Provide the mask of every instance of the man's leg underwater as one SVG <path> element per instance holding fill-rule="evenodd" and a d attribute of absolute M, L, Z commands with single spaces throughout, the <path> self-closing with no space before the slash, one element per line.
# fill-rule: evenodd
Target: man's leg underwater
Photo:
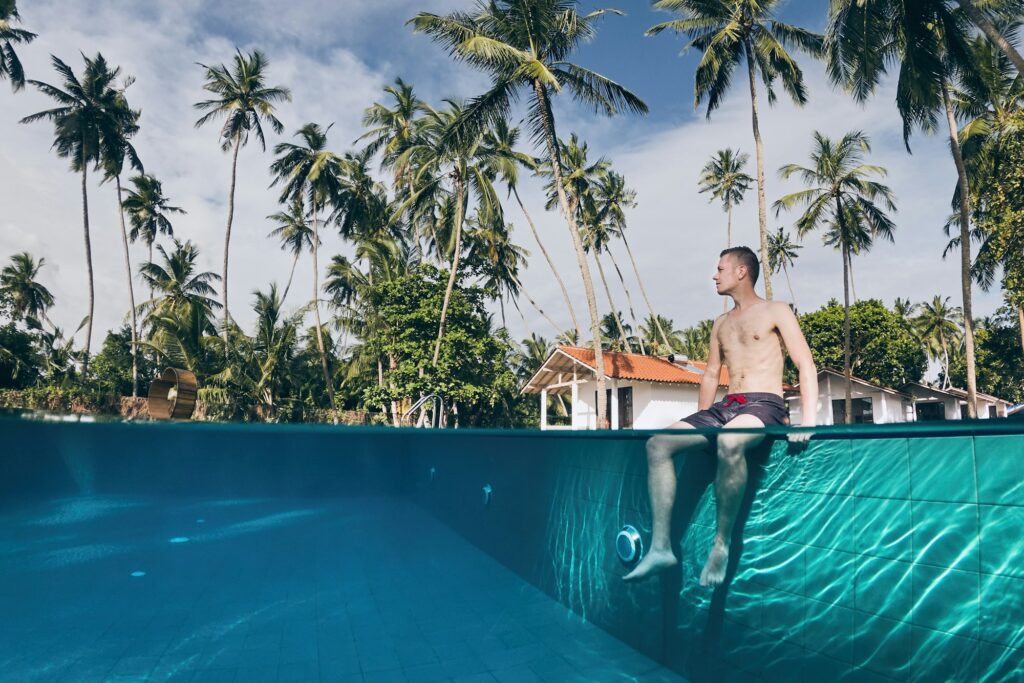
<path fill-rule="evenodd" d="M 652 539 L 651 548 L 636 567 L 622 578 L 627 581 L 638 581 L 677 564 L 678 560 L 672 552 L 670 523 L 677 485 L 673 455 L 709 448 L 708 438 L 698 434 L 658 434 L 647 441 L 648 476 L 649 492 L 652 511 Z M 695 429 L 687 422 L 676 422 L 669 429 Z"/>
<path fill-rule="evenodd" d="M 746 453 L 760 444 L 765 438 L 763 434 L 740 434 L 720 433 L 717 438 L 718 461 L 715 482 L 715 493 L 717 513 L 717 528 L 712 548 L 701 575 L 700 582 L 701 586 L 716 586 L 724 582 L 728 561 L 729 545 L 733 527 L 746 488 L 747 474 Z M 726 424 L 724 428 L 761 428 L 765 425 L 760 419 L 752 415 L 741 415 Z"/>

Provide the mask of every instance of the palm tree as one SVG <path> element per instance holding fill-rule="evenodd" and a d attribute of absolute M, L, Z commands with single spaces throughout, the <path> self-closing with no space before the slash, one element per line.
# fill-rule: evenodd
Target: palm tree
<path fill-rule="evenodd" d="M 578 100 L 605 114 L 612 115 L 624 109 L 637 113 L 647 113 L 647 106 L 626 88 L 602 75 L 568 61 L 579 44 L 594 38 L 596 19 L 617 10 L 597 10 L 580 15 L 575 0 L 478 0 L 475 13 L 456 12 L 443 16 L 422 12 L 410 21 L 416 30 L 424 32 L 448 48 L 453 57 L 489 74 L 492 80 L 490 89 L 471 102 L 454 134 L 464 127 L 483 129 L 508 115 L 513 101 L 523 90 L 529 96 L 528 121 L 536 142 L 544 144 L 555 181 L 558 202 L 568 227 L 587 298 L 595 359 L 598 416 L 605 415 L 605 372 L 601 346 L 600 321 L 594 289 L 575 213 L 571 211 L 561 178 L 562 165 L 554 116 L 551 103 L 552 97 L 566 90 Z M 598 424 L 603 426 L 603 417 L 599 417 Z"/>
<path fill-rule="evenodd" d="M 167 214 L 183 214 L 187 213 L 184 209 L 169 204 L 163 193 L 162 183 L 153 175 L 141 174 L 128 179 L 134 189 L 127 189 L 122 208 L 128 215 L 131 226 L 128 238 L 133 242 L 141 238 L 145 243 L 148 251 L 148 260 L 153 262 L 153 245 L 160 233 L 173 237 L 173 227 Z"/>
<path fill-rule="evenodd" d="M 318 350 L 320 354 L 322 369 L 333 415 L 337 408 L 335 403 L 334 392 L 324 344 L 319 304 L 319 275 L 318 268 L 319 220 L 320 211 L 341 191 L 343 169 L 341 156 L 327 150 L 327 136 L 330 126 L 325 130 L 315 123 L 308 123 L 295 134 L 305 143 L 300 145 L 288 142 L 279 143 L 273 150 L 278 157 L 270 167 L 275 179 L 271 184 L 283 183 L 280 199 L 281 203 L 301 201 L 308 206 L 313 227 L 312 244 L 312 259 L 313 281 L 312 305 L 316 322 Z M 334 415 L 335 424 L 338 418 Z"/>
<path fill-rule="evenodd" d="M 884 168 L 863 163 L 864 155 L 870 152 L 869 138 L 860 131 L 846 133 L 838 143 L 815 131 L 810 168 L 790 163 L 780 169 L 780 176 L 785 179 L 798 174 L 808 189 L 786 195 L 775 202 L 776 216 L 782 210 L 802 206 L 806 208 L 795 224 L 800 237 L 820 228 L 826 228 L 825 241 L 841 250 L 843 261 L 844 303 L 844 370 L 846 378 L 845 415 L 848 425 L 852 420 L 852 401 L 849 270 L 853 245 L 866 251 L 875 239 L 893 240 L 894 224 L 887 214 L 875 202 L 881 202 L 888 211 L 895 211 L 894 195 L 889 187 L 869 178 L 873 176 L 884 177 L 887 173 Z"/>
<path fill-rule="evenodd" d="M 213 94 L 215 98 L 195 103 L 193 108 L 206 113 L 194 123 L 197 128 L 215 119 L 225 118 L 219 133 L 222 151 L 232 151 L 232 166 L 228 200 L 228 211 L 223 262 L 222 291 L 225 353 L 228 347 L 227 325 L 229 317 L 228 296 L 228 271 L 230 238 L 233 219 L 238 152 L 248 141 L 250 133 L 254 133 L 264 152 L 267 147 L 262 124 L 267 123 L 279 135 L 285 128 L 275 115 L 275 103 L 291 100 L 290 90 L 282 86 L 267 87 L 266 83 L 268 63 L 266 56 L 257 49 L 246 55 L 236 49 L 231 70 L 224 63 L 213 67 L 199 64 L 205 71 L 204 90 Z"/>
<path fill-rule="evenodd" d="M 429 113 L 420 135 L 406 151 L 406 156 L 416 169 L 413 181 L 414 192 L 401 209 L 415 215 L 438 208 L 445 223 L 444 231 L 451 236 L 444 246 L 437 245 L 439 253 L 450 257 L 449 275 L 441 310 L 438 333 L 433 352 L 432 365 L 437 364 L 452 292 L 459 275 L 459 264 L 463 249 L 463 228 L 468 210 L 470 196 L 474 198 L 478 215 L 483 222 L 504 221 L 502 208 L 493 184 L 495 178 L 491 166 L 492 149 L 483 144 L 483 132 L 476 132 L 468 136 L 452 134 L 452 130 L 465 114 L 463 104 L 447 99 L 448 109 Z"/>
<path fill-rule="evenodd" d="M 305 311 L 301 309 L 290 316 L 283 315 L 283 299 L 278 292 L 276 284 L 271 284 L 267 292 L 254 291 L 253 311 L 256 315 L 255 331 L 252 338 L 237 329 L 233 330 L 234 353 L 231 361 L 224 370 L 211 379 L 222 386 L 207 393 L 208 398 L 227 404 L 241 395 L 255 403 L 258 416 L 266 420 L 275 420 L 279 409 L 279 400 L 290 384 L 290 367 L 298 349 L 299 331 Z"/>
<path fill-rule="evenodd" d="M 106 139 L 101 155 L 101 164 L 104 171 L 104 182 L 114 179 L 117 196 L 119 227 L 120 226 L 130 303 L 131 331 L 132 381 L 132 398 L 138 397 L 138 364 L 137 359 L 138 331 L 133 281 L 130 258 L 128 233 L 125 223 L 121 179 L 126 159 L 133 169 L 143 171 L 143 165 L 130 139 L 139 131 L 138 120 L 142 112 L 130 108 L 125 96 L 125 91 L 135 80 L 128 76 L 119 92 L 118 102 L 123 111 L 117 118 L 117 122 Z"/>
<path fill-rule="evenodd" d="M 804 247 L 791 241 L 789 234 L 780 227 L 776 232 L 769 236 L 769 265 L 772 272 L 776 273 L 781 269 L 784 273 L 794 307 L 797 305 L 794 292 L 789 277 L 788 268 L 793 266 L 795 259 L 799 257 L 798 251 Z"/>
<path fill-rule="evenodd" d="M 208 344 L 210 335 L 215 335 L 214 312 L 220 305 L 215 299 L 216 292 L 213 285 L 221 276 L 211 272 L 197 272 L 198 250 L 194 244 L 173 239 L 173 250 L 169 252 L 161 245 L 157 245 L 157 250 L 164 263 L 146 262 L 139 271 L 143 279 L 158 295 L 141 304 L 140 308 L 144 313 L 143 325 L 149 329 L 148 339 L 140 343 L 167 358 L 177 366 L 194 371 L 198 368 Z"/>
<path fill-rule="evenodd" d="M 274 221 L 278 226 L 269 233 L 268 237 L 277 237 L 281 243 L 281 249 L 292 252 L 293 259 L 287 283 L 283 293 L 280 297 L 282 303 L 286 299 L 293 279 L 295 269 L 299 258 L 305 249 L 312 249 L 313 232 L 308 223 L 307 216 L 302 199 L 299 198 L 292 202 L 290 209 L 267 216 L 268 219 Z"/>
<path fill-rule="evenodd" d="M 30 319 L 44 320 L 52 326 L 46 315 L 46 311 L 54 305 L 54 297 L 46 287 L 36 280 L 45 262 L 41 257 L 37 262 L 28 251 L 12 255 L 10 263 L 0 271 L 0 293 L 10 302 L 14 319 L 20 319 L 28 323 Z"/>
<path fill-rule="evenodd" d="M 55 139 L 52 147 L 60 157 L 70 159 L 72 172 L 81 173 L 82 208 L 89 295 L 85 345 L 83 359 L 83 376 L 87 377 L 94 308 L 94 293 L 91 242 L 89 223 L 87 183 L 88 167 L 99 163 L 105 146 L 118 136 L 127 119 L 133 121 L 133 112 L 122 104 L 122 96 L 113 86 L 120 72 L 120 68 L 111 68 L 101 54 L 92 59 L 83 56 L 85 66 L 83 78 L 79 79 L 68 65 L 51 55 L 52 64 L 63 80 L 63 89 L 35 80 L 28 81 L 40 91 L 57 101 L 58 107 L 36 113 L 22 119 L 22 124 L 46 119 L 54 123 Z"/>
<path fill-rule="evenodd" d="M 504 118 L 498 120 L 486 131 L 483 144 L 489 148 L 492 170 L 507 186 L 510 194 L 514 196 L 549 267 L 560 289 L 574 327 L 578 332 L 580 329 L 576 314 L 564 282 L 552 258 L 541 240 L 540 235 L 518 192 L 518 171 L 520 166 L 535 172 L 538 170 L 538 160 L 515 149 L 519 138 L 520 132 L 518 128 L 510 126 Z"/>
<path fill-rule="evenodd" d="M 502 327 L 507 327 L 505 318 L 504 301 L 506 297 L 518 308 L 516 298 L 522 290 L 522 284 L 519 278 L 520 267 L 525 268 L 528 252 L 511 241 L 510 226 L 485 211 L 482 215 L 479 211 L 467 224 L 468 228 L 465 237 L 467 248 L 466 262 L 470 270 L 480 277 L 482 287 L 499 302 L 502 322 Z"/>
<path fill-rule="evenodd" d="M 596 212 L 596 222 L 609 237 L 621 239 L 631 260 L 636 278 L 648 307 L 649 319 L 654 322 L 662 336 L 662 341 L 668 345 L 667 336 L 660 327 L 660 319 L 654 313 L 646 294 L 639 271 L 626 238 L 626 229 L 627 225 L 626 210 L 636 206 L 636 192 L 626 186 L 624 178 L 621 174 L 608 170 L 598 178 L 592 191 Z M 610 248 L 610 239 L 605 239 L 605 248 L 611 260 L 624 291 L 634 326 L 639 327 L 640 322 L 636 315 L 631 295 L 621 270 Z M 641 336 L 638 340 L 642 353 L 647 353 Z"/>
<path fill-rule="evenodd" d="M 894 300 L 893 311 L 909 328 L 911 326 L 911 322 L 920 306 L 920 304 L 914 304 L 907 298 L 902 298 L 898 297 Z"/>
<path fill-rule="evenodd" d="M 0 80 L 10 78 L 13 91 L 17 91 L 23 88 L 25 83 L 24 70 L 13 45 L 18 43 L 27 44 L 33 41 L 38 35 L 22 29 L 14 28 L 13 23 L 22 21 L 16 6 L 16 0 L 0 0 Z"/>
<path fill-rule="evenodd" d="M 727 233 L 726 248 L 731 247 L 731 220 L 732 208 L 742 202 L 744 195 L 753 179 L 743 170 L 749 158 L 747 154 L 725 148 L 717 152 L 703 168 L 699 183 L 699 193 L 710 192 L 712 201 L 716 199 L 722 202 L 723 209 L 727 214 Z"/>
<path fill-rule="evenodd" d="M 956 115 L 951 94 L 953 78 L 969 80 L 980 70 L 968 41 L 968 23 L 964 14 L 937 0 L 919 0 L 909 3 L 893 0 L 862 3 L 857 0 L 838 0 L 832 5 L 825 47 L 830 77 L 836 83 L 847 87 L 860 102 L 870 96 L 891 65 L 899 64 L 896 104 L 903 120 L 904 139 L 909 151 L 909 137 L 916 126 L 930 132 L 938 128 L 940 116 L 945 116 L 951 153 L 957 170 L 960 201 L 961 283 L 969 417 L 976 418 L 976 372 L 971 283 L 970 224 L 971 207 L 968 177 L 957 133 Z"/>
<path fill-rule="evenodd" d="M 674 352 L 682 347 L 682 331 L 675 330 L 672 320 L 663 316 L 651 314 L 640 324 L 639 329 L 651 353 L 657 355 L 666 355 Z M 668 334 L 664 334 L 664 330 L 669 330 Z"/>
<path fill-rule="evenodd" d="M 959 308 L 948 306 L 949 298 L 935 295 L 930 303 L 925 302 L 920 305 L 920 312 L 912 321 L 914 330 L 930 356 L 941 360 L 943 369 L 943 390 L 949 387 L 949 366 L 950 362 L 949 347 L 951 343 L 955 345 L 959 343 L 962 315 Z"/>
<path fill-rule="evenodd" d="M 404 152 L 412 145 L 423 122 L 422 115 L 432 112 L 431 107 L 415 95 L 413 87 L 400 78 L 396 78 L 395 83 L 384 88 L 385 93 L 394 101 L 392 107 L 376 102 L 364 111 L 363 126 L 369 130 L 356 140 L 369 140 L 365 152 L 370 156 L 382 151 L 382 165 L 394 169 L 394 183 L 399 192 L 407 196 L 411 193 L 411 170 L 407 163 L 400 163 Z"/>
<path fill-rule="evenodd" d="M 569 208 L 573 213 L 580 228 L 585 253 L 593 252 L 599 275 L 611 311 L 610 315 L 616 321 L 616 325 L 606 328 L 613 331 L 618 330 L 618 335 L 628 352 L 627 336 L 619 318 L 603 268 L 600 257 L 608 237 L 607 233 L 600 230 L 598 214 L 593 191 L 600 177 L 610 169 L 610 163 L 603 156 L 591 165 L 588 159 L 589 145 L 573 133 L 567 143 L 563 141 L 558 142 L 562 167 L 559 176 L 552 173 L 550 164 L 544 163 L 537 173 L 550 179 L 545 187 L 548 197 L 546 207 L 549 211 L 559 205 L 559 194 L 555 186 L 555 178 L 560 177 Z"/>
<path fill-rule="evenodd" d="M 703 320 L 694 326 L 683 330 L 681 351 L 688 359 L 707 359 L 709 353 L 711 338 L 711 334 L 714 322 L 713 320 Z"/>
<path fill-rule="evenodd" d="M 760 249 L 766 299 L 772 299 L 771 275 L 764 266 L 768 264 L 768 237 L 763 145 L 760 134 L 756 79 L 759 75 L 767 93 L 769 105 L 776 101 L 774 85 L 777 78 L 795 104 L 802 105 L 808 101 L 802 72 L 786 48 L 792 47 L 816 57 L 821 55 L 822 37 L 807 30 L 780 22 L 775 18 L 774 11 L 780 0 L 657 0 L 653 6 L 657 9 L 678 12 L 683 17 L 655 25 L 646 32 L 649 37 L 668 29 L 687 34 L 689 41 L 686 48 L 695 47 L 703 53 L 697 68 L 695 86 L 695 108 L 707 100 L 707 118 L 718 107 L 726 95 L 734 73 L 742 61 L 746 63 L 751 103 L 753 136 L 755 141 Z"/>
<path fill-rule="evenodd" d="M 1013 0 L 998 2 L 983 2 L 981 7 L 972 0 L 956 0 L 958 5 L 993 46 L 999 49 L 1008 60 L 1012 62 L 1019 74 L 1024 76 L 1024 58 L 1009 41 L 997 25 L 998 21 L 994 22 L 988 12 L 994 8 L 998 14 L 1005 12 L 1007 16 L 1013 17 L 1018 16 L 1021 8 L 1019 1 Z"/>
<path fill-rule="evenodd" d="M 981 242 L 973 267 L 974 278 L 983 291 L 989 291 L 1001 266 L 1004 274 L 1013 270 L 1011 263 L 1022 252 L 1020 240 L 1013 231 L 993 231 L 985 228 L 993 220 L 986 220 L 991 211 L 989 196 L 982 188 L 997 187 L 1007 165 L 1013 163 L 1008 152 L 1019 137 L 1022 106 L 1024 102 L 1024 78 L 1015 70 L 1007 57 L 981 35 L 970 40 L 978 69 L 953 92 L 954 107 L 959 118 L 967 120 L 958 133 L 969 182 L 974 194 L 971 200 L 974 224 L 971 236 Z M 952 206 L 955 212 L 944 228 L 948 236 L 952 226 L 959 227 L 960 196 L 958 182 L 953 194 Z M 961 244 L 958 229 L 943 254 L 943 258 Z M 1024 307 L 1015 302 L 1019 320 L 1024 321 Z M 1024 351 L 1024 329 L 1022 329 L 1021 346 Z M 1008 240 L 1001 233 L 1012 236 Z"/>

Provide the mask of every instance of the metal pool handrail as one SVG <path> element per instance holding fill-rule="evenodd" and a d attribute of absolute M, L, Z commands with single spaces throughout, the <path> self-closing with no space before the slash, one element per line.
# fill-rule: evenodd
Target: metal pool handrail
<path fill-rule="evenodd" d="M 422 397 L 413 404 L 402 416 L 399 425 L 405 425 L 407 419 L 429 401 L 432 401 L 434 409 L 434 427 L 440 427 L 441 413 L 444 408 L 443 400 L 438 394 L 429 394 Z"/>

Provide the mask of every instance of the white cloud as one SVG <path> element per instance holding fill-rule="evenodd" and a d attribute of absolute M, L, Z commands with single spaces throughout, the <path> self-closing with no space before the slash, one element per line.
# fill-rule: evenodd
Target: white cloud
<path fill-rule="evenodd" d="M 774 216 L 770 203 L 784 194 L 801 188 L 797 179 L 781 181 L 776 170 L 785 163 L 808 163 L 814 130 L 836 139 L 851 130 L 864 130 L 872 139 L 873 149 L 868 161 L 889 169 L 886 180 L 897 196 L 895 244 L 878 243 L 871 253 L 855 257 L 853 266 L 857 296 L 881 299 L 890 305 L 897 295 L 921 302 L 937 294 L 951 297 L 951 304 L 960 305 L 959 259 L 940 259 L 947 239 L 942 232 L 956 175 L 945 137 L 916 135 L 911 141 L 914 154 L 908 156 L 902 141 L 902 124 L 894 106 L 892 88 L 887 86 L 863 108 L 829 86 L 820 67 L 806 67 L 811 102 L 802 109 L 782 100 L 771 110 L 760 97 L 760 120 L 765 152 L 766 195 L 769 211 L 769 228 L 785 227 L 796 236 L 792 226 L 798 214 Z M 681 125 L 654 131 L 639 122 L 598 121 L 592 126 L 577 115 L 564 118 L 582 126 L 594 156 L 608 156 L 638 194 L 638 206 L 629 213 L 629 236 L 655 309 L 684 327 L 721 313 L 722 307 L 710 281 L 720 251 L 725 245 L 725 213 L 698 191 L 697 180 L 701 168 L 716 150 L 729 146 L 750 153 L 749 173 L 756 173 L 749 98 L 739 82 L 730 97 L 708 122 L 701 117 Z M 822 245 L 818 235 L 808 235 L 791 276 L 800 310 L 814 310 L 833 298 L 842 299 L 842 270 L 838 253 Z M 569 271 L 574 262 L 563 222 L 550 213 L 538 216 L 540 227 L 564 268 L 577 300 L 583 300 L 577 271 Z M 561 322 L 569 319 L 540 255 L 534 255 L 525 283 Z M 756 189 L 752 188 L 733 214 L 733 243 L 758 248 Z M 1000 303 L 999 292 L 983 293 L 975 289 L 975 316 L 990 314 Z M 790 298 L 781 272 L 772 279 L 776 298 Z M 535 314 L 529 327 L 548 336 L 551 327 Z M 638 316 L 647 316 L 637 290 L 633 292 Z M 626 298 L 618 292 L 616 306 L 626 312 Z M 602 312 L 608 309 L 600 287 L 597 294 Z M 533 194 L 531 209 L 540 214 L 541 203 Z M 620 264 L 627 262 L 623 248 L 616 248 Z M 561 125 L 560 135 L 567 138 L 572 126 Z M 525 232 L 519 238 L 524 244 L 533 245 Z M 689 91 L 678 96 L 689 99 Z"/>
<path fill-rule="evenodd" d="M 148 170 L 162 179 L 170 199 L 190 212 L 174 220 L 177 234 L 202 246 L 202 268 L 220 273 L 230 157 L 218 149 L 216 124 L 195 130 L 192 103 L 202 98 L 202 70 L 194 64 L 228 62 L 235 47 L 262 47 L 271 58 L 270 82 L 289 85 L 295 100 L 279 109 L 289 135 L 305 122 L 336 123 L 330 134 L 333 148 L 343 152 L 360 133 L 361 113 L 398 74 L 415 83 L 420 94 L 434 102 L 444 95 L 474 96 L 487 80 L 450 60 L 424 36 L 414 36 L 403 22 L 418 9 L 442 12 L 459 3 L 454 0 L 318 3 L 297 0 L 285 6 L 260 0 L 241 12 L 230 3 L 139 3 L 111 0 L 72 4 L 47 0 L 22 10 L 26 26 L 41 37 L 19 51 L 31 78 L 54 80 L 47 54 L 56 53 L 80 71 L 79 50 L 90 55 L 98 51 L 139 79 L 130 91 L 131 102 L 143 109 L 142 130 L 137 143 Z M 629 235 L 655 308 L 682 327 L 722 311 L 709 279 L 724 239 L 724 213 L 696 191 L 699 170 L 715 150 L 731 145 L 753 155 L 747 89 L 738 81 L 731 96 L 709 122 L 699 115 L 683 124 L 659 127 L 640 118 L 597 118 L 559 97 L 559 134 L 580 130 L 595 156 L 608 156 L 638 192 L 639 206 L 631 212 Z M 898 200 L 896 245 L 882 244 L 853 263 L 859 297 L 930 299 L 933 294 L 949 295 L 959 304 L 959 276 L 956 260 L 942 262 L 942 231 L 955 175 L 943 137 L 915 137 L 913 157 L 904 151 L 890 88 L 862 108 L 828 86 L 820 67 L 806 68 L 812 100 L 801 110 L 785 102 L 761 112 L 769 203 L 797 186 L 779 181 L 775 172 L 782 163 L 807 161 L 813 129 L 835 138 L 856 127 L 870 134 L 875 146 L 871 161 L 886 167 Z M 59 302 L 52 317 L 66 329 L 75 329 L 87 306 L 81 227 L 80 178 L 49 151 L 53 130 L 45 124 L 18 125 L 19 118 L 51 105 L 30 87 L 23 93 L 0 92 L 0 260 L 25 249 L 48 260 L 42 277 Z M 232 313 L 247 326 L 251 290 L 286 280 L 291 259 L 265 236 L 271 227 L 264 217 L 277 210 L 276 189 L 268 190 L 270 156 L 253 141 L 240 154 L 231 266 Z M 98 350 L 104 330 L 119 324 L 128 306 L 113 187 L 97 187 L 92 177 L 89 185 L 97 300 L 93 348 Z M 839 256 L 809 236 L 791 277 L 801 310 L 810 310 L 841 294 Z M 527 178 L 520 190 L 572 293 L 585 327 L 586 305 L 565 225 L 557 214 L 544 211 L 539 182 Z M 560 325 L 570 326 L 561 296 L 516 206 L 508 206 L 518 242 L 533 252 L 524 281 L 531 294 Z M 753 190 L 734 212 L 734 241 L 757 247 L 756 195 Z M 526 324 L 509 307 L 507 319 L 516 339 L 535 331 L 551 338 L 553 330 L 522 301 Z M 309 287 L 308 257 L 301 262 L 291 303 L 296 305 Z M 999 293 L 977 294 L 976 313 L 987 314 L 999 304 Z M 346 246 L 328 233 L 321 263 Z M 629 283 L 634 281 L 622 248 L 616 249 Z M 775 279 L 776 296 L 787 296 L 783 279 Z M 791 225 L 795 217 L 783 215 L 770 226 Z M 619 310 L 627 306 L 619 287 L 613 285 Z M 638 292 L 633 293 L 640 317 L 647 314 Z M 145 255 L 137 244 L 131 258 L 136 266 Z M 692 93 L 679 91 L 681 101 L 690 102 Z M 599 287 L 600 309 L 608 310 Z"/>

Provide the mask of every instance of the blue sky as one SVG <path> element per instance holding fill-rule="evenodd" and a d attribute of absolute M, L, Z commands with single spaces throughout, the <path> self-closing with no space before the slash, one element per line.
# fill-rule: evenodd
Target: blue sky
<path fill-rule="evenodd" d="M 130 0 L 40 0 L 21 6 L 25 28 L 40 33 L 38 41 L 19 50 L 31 78 L 54 80 L 48 54 L 57 54 L 80 70 L 78 51 L 103 54 L 138 79 L 128 96 L 143 112 L 137 145 L 148 170 L 161 178 L 172 201 L 190 212 L 174 221 L 178 236 L 199 243 L 204 268 L 220 272 L 230 158 L 219 150 L 215 126 L 195 130 L 192 103 L 203 98 L 201 63 L 228 62 L 235 47 L 263 49 L 271 58 L 270 81 L 290 86 L 295 98 L 279 110 L 287 132 L 267 141 L 272 146 L 307 122 L 332 123 L 331 145 L 343 153 L 359 135 L 362 112 L 397 75 L 413 83 L 421 96 L 434 103 L 444 96 L 471 97 L 487 85 L 485 77 L 453 62 L 424 35 L 415 35 L 404 23 L 418 11 L 444 12 L 470 6 L 461 0 L 351 0 L 328 3 L 317 0 L 250 0 L 244 4 L 204 0 L 141 3 Z M 562 97 L 555 100 L 560 135 L 578 132 L 590 145 L 593 156 L 607 156 L 638 193 L 639 206 L 629 213 L 629 238 L 655 308 L 682 328 L 722 311 L 710 280 L 724 238 L 725 214 L 696 189 L 701 167 L 715 151 L 729 145 L 753 156 L 749 96 L 741 71 L 728 98 L 709 120 L 693 108 L 693 73 L 698 54 L 678 55 L 685 39 L 670 33 L 644 38 L 646 28 L 669 17 L 639 0 L 619 3 L 628 16 L 603 20 L 596 40 L 579 51 L 576 61 L 624 83 L 644 98 L 652 109 L 648 117 L 601 118 Z M 899 201 L 895 244 L 882 244 L 853 263 L 857 295 L 891 302 L 897 295 L 921 301 L 938 294 L 960 303 L 957 259 L 942 261 L 942 235 L 956 174 L 943 136 L 914 135 L 912 156 L 903 147 L 891 82 L 883 82 L 876 97 L 861 106 L 829 84 L 820 65 L 800 56 L 811 98 L 808 107 L 796 108 L 784 97 L 770 110 L 761 94 L 768 203 L 800 186 L 779 180 L 776 169 L 788 162 L 806 163 L 814 130 L 836 138 L 850 130 L 863 129 L 875 143 L 869 161 L 884 166 Z M 30 89 L 17 95 L 0 86 L 0 261 L 23 249 L 48 259 L 41 278 L 58 297 L 53 319 L 72 331 L 86 310 L 78 180 L 49 150 L 53 133 L 46 124 L 18 125 L 19 118 L 48 107 L 48 100 Z M 278 209 L 267 168 L 273 157 L 252 143 L 240 153 L 239 189 L 231 261 L 232 312 L 247 326 L 252 290 L 286 280 L 291 260 L 266 236 L 272 227 L 265 217 Z M 112 187 L 92 184 L 90 192 L 97 274 L 96 349 L 103 330 L 120 324 L 128 307 Z M 796 303 L 805 312 L 843 295 L 839 254 L 809 235 L 792 274 Z M 586 308 L 564 221 L 544 210 L 539 184 L 527 179 L 521 192 L 582 313 Z M 570 324 L 557 289 L 517 209 L 507 207 L 515 240 L 533 253 L 522 279 L 528 291 L 563 328 Z M 792 0 L 778 10 L 781 20 L 819 30 L 824 27 L 826 3 Z M 752 190 L 734 213 L 734 241 L 757 244 L 756 195 Z M 509 312 L 508 324 L 516 339 L 535 332 L 550 338 L 557 332 L 523 302 L 523 318 Z M 300 261 L 293 306 L 308 296 L 309 258 Z M 976 315 L 991 314 L 1001 301 L 998 292 L 976 294 Z M 325 236 L 327 255 L 350 249 L 338 237 Z M 770 228 L 791 227 L 796 216 L 770 214 Z M 627 265 L 626 276 L 641 317 L 646 315 Z M 774 281 L 777 297 L 790 298 L 781 273 Z M 616 309 L 627 308 L 620 286 L 613 289 Z M 132 247 L 136 268 L 145 255 L 141 245 Z M 587 0 L 585 7 L 608 6 Z"/>

